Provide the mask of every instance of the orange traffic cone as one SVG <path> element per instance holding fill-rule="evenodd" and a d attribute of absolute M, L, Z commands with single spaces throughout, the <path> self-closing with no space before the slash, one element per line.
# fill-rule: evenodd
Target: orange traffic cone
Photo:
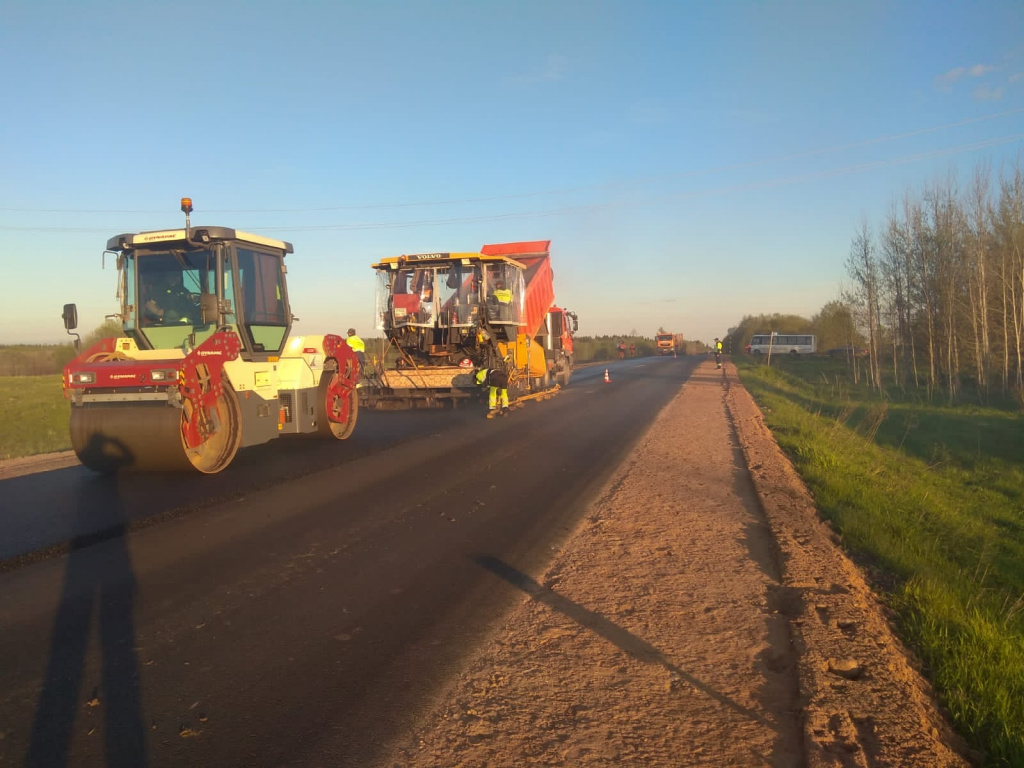
<path fill-rule="evenodd" d="M 604 382 L 609 383 L 610 383 L 609 370 L 606 368 L 604 375 Z"/>

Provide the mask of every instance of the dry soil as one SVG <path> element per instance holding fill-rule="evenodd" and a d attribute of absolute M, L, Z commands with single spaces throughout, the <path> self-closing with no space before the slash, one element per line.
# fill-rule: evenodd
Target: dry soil
<path fill-rule="evenodd" d="M 526 575 L 495 561 L 490 569 L 523 591 L 522 601 L 439 697 L 432 712 L 383 765 L 412 767 L 625 766 L 664 768 L 683 766 L 928 766 L 965 766 L 964 749 L 943 718 L 915 664 L 891 630 L 885 611 L 859 570 L 843 553 L 832 530 L 820 521 L 812 499 L 763 422 L 762 416 L 728 362 L 721 371 L 707 360 L 668 405 L 544 573 Z"/>

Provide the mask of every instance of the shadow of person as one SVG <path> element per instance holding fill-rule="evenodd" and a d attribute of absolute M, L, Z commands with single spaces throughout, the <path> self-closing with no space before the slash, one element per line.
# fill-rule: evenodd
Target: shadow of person
<path fill-rule="evenodd" d="M 639 661 L 658 665 L 719 703 L 745 717 L 764 725 L 772 726 L 761 714 L 742 705 L 676 666 L 659 650 L 647 642 L 599 614 L 543 586 L 527 575 L 499 559 L 488 555 L 478 555 L 473 558 L 478 564 L 528 595 L 534 600 L 545 604 L 598 635 Z"/>
<path fill-rule="evenodd" d="M 94 530 L 98 515 L 107 523 L 99 532 L 75 538 L 71 541 L 62 593 L 53 625 L 47 669 L 35 715 L 28 752 L 25 766 L 61 766 L 68 765 L 76 717 L 90 706 L 103 718 L 106 765 L 138 768 L 147 764 L 133 615 L 135 579 L 125 537 L 127 517 L 119 492 L 117 475 L 110 474 L 91 478 L 81 486 L 77 506 L 77 518 L 89 521 Z M 87 660 L 90 631 L 94 614 L 98 619 L 100 654 L 98 670 Z M 88 677 L 94 684 L 87 700 L 82 700 L 83 681 Z"/>

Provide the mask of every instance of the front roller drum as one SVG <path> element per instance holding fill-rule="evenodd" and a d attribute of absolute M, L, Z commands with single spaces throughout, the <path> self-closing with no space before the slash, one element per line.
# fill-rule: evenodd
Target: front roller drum
<path fill-rule="evenodd" d="M 203 438 L 193 447 L 189 447 L 187 438 L 187 424 L 183 422 L 179 434 L 186 457 L 193 468 L 205 474 L 217 473 L 228 466 L 236 454 L 241 443 L 241 427 L 239 406 L 232 390 L 225 388 L 212 404 L 209 415 L 203 414 Z M 187 404 L 183 412 L 183 419 L 187 417 Z M 193 411 L 193 418 L 198 414 Z"/>
<path fill-rule="evenodd" d="M 184 414 L 182 409 L 161 403 L 157 404 L 118 403 L 72 407 L 70 426 L 72 447 L 83 465 L 97 472 L 108 473 L 119 471 L 197 471 L 208 474 L 219 472 L 230 464 L 242 442 L 238 407 L 231 392 L 227 391 L 215 402 L 210 421 L 216 426 L 197 447 L 189 448 L 183 438 Z"/>

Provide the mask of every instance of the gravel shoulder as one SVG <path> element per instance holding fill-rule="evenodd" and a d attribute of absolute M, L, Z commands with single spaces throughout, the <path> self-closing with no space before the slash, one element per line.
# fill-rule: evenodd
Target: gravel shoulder
<path fill-rule="evenodd" d="M 73 450 L 54 453 L 0 460 L 0 480 L 13 478 L 35 473 L 61 469 L 81 464 Z"/>
<path fill-rule="evenodd" d="M 928 685 L 891 630 L 884 609 L 857 568 L 842 552 L 830 527 L 820 522 L 812 499 L 772 437 L 730 362 L 721 371 L 707 360 L 664 410 L 543 574 L 529 574 L 498 560 L 482 560 L 483 568 L 523 592 L 522 601 L 438 697 L 431 712 L 382 765 L 393 766 L 675 766 L 966 766 L 964 747 L 941 716 Z"/>

